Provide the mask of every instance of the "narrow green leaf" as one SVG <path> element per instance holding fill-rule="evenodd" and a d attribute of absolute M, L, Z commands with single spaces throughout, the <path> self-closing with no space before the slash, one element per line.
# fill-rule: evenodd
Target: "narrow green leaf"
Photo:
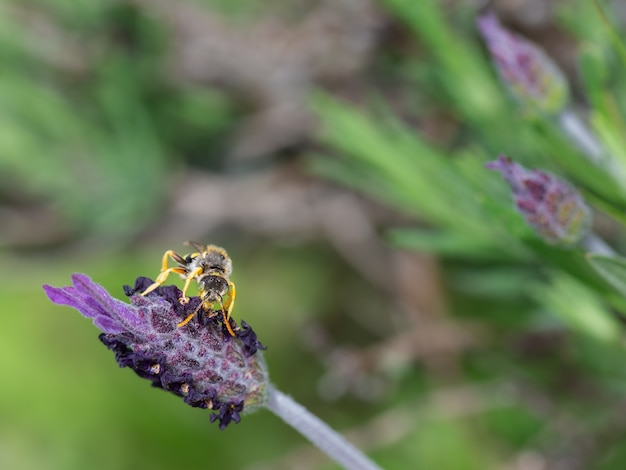
<path fill-rule="evenodd" d="M 618 342 L 623 335 L 621 326 L 618 322 L 607 310 L 594 291 L 590 290 L 587 286 L 569 275 L 557 273 L 550 284 L 537 284 L 530 289 L 531 295 L 544 305 L 567 326 L 572 330 L 604 342 Z"/>
<path fill-rule="evenodd" d="M 591 266 L 608 282 L 621 293 L 626 297 L 626 258 L 589 254 L 587 258 Z"/>
<path fill-rule="evenodd" d="M 497 249 L 490 240 L 486 240 L 480 241 L 475 238 L 469 238 L 464 233 L 438 230 L 436 231 L 428 231 L 416 229 L 394 229 L 389 232 L 388 236 L 391 242 L 396 246 L 413 250 L 428 252 L 446 256 L 455 256 L 474 259 L 495 259 L 510 258 L 510 253 Z"/>

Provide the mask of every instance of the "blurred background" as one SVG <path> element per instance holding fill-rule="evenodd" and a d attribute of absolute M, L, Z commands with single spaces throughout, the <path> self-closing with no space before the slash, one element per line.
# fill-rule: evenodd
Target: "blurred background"
<path fill-rule="evenodd" d="M 564 266 L 566 254 L 540 244 L 510 209 L 511 201 L 498 176 L 482 170 L 482 164 L 502 151 L 540 167 L 559 168 L 545 154 L 573 155 L 562 171 L 576 181 L 577 155 L 544 121 L 530 121 L 502 91 L 475 27 L 475 15 L 489 5 L 506 25 L 545 48 L 570 79 L 574 105 L 584 108 L 587 91 L 577 63 L 582 44 L 595 44 L 601 51 L 612 51 L 606 29 L 587 1 L 475 0 L 404 2 L 397 0 L 79 0 L 4 0 L 0 6 L 0 297 L 3 321 L 0 331 L 0 468 L 6 469 L 160 468 L 293 469 L 336 468 L 325 456 L 269 412 L 259 411 L 221 433 L 207 415 L 116 366 L 113 356 L 97 339 L 98 331 L 75 311 L 48 303 L 40 285 L 68 286 L 72 272 L 84 272 L 119 298 L 138 275 L 157 276 L 163 251 L 186 253 L 185 239 L 224 246 L 232 257 L 238 294 L 234 317 L 252 324 L 265 346 L 272 381 L 363 449 L 386 469 L 492 469 L 515 470 L 626 469 L 626 383 L 623 346 L 568 322 L 550 290 L 540 253 Z M 600 302 L 596 293 L 585 298 L 580 279 L 569 279 L 557 293 L 569 309 Z M 486 189 L 501 196 L 502 217 L 478 217 L 467 204 Z M 607 82 L 623 95 L 623 64 L 604 52 Z M 595 225 L 616 246 L 624 246 L 621 227 L 602 213 Z M 604 2 L 615 27 L 623 26 L 626 15 L 623 2 Z M 442 163 L 470 154 L 480 163 L 459 173 Z M 455 237 L 436 236 L 440 228 L 454 229 Z M 420 175 L 432 175 L 431 186 L 420 186 Z"/>

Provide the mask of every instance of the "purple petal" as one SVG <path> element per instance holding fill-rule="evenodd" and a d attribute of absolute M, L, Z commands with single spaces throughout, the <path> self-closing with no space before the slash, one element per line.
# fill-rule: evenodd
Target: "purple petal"
<path fill-rule="evenodd" d="M 76 289 L 72 287 L 67 287 L 59 288 L 48 285 L 44 285 L 43 288 L 46 294 L 51 301 L 56 304 L 61 305 L 67 305 L 78 309 L 78 303 L 76 302 L 77 294 Z M 93 317 L 93 315 L 87 315 L 85 316 Z"/>
<path fill-rule="evenodd" d="M 501 154 L 495 161 L 487 162 L 485 165 L 486 168 L 500 172 L 502 176 L 509 184 L 514 191 L 518 191 L 520 187 L 520 175 L 525 175 L 527 171 L 522 167 L 516 163 L 508 156 Z"/>
<path fill-rule="evenodd" d="M 480 31 L 486 38 L 490 40 L 501 31 L 500 23 L 497 17 L 494 13 L 490 11 L 478 17 L 477 22 L 478 27 Z"/>
<path fill-rule="evenodd" d="M 51 301 L 59 305 L 66 305 L 74 308 L 80 311 L 85 316 L 89 318 L 95 318 L 103 314 L 101 310 L 89 304 L 89 298 L 85 298 L 81 292 L 71 286 L 60 288 L 53 287 L 48 285 L 44 285 L 43 288 Z"/>
<path fill-rule="evenodd" d="M 102 331 L 106 333 L 111 333 L 115 334 L 124 332 L 125 331 L 124 327 L 120 326 L 114 319 L 108 317 L 102 316 L 98 316 L 100 317 L 95 318 L 93 324 Z"/>
<path fill-rule="evenodd" d="M 42 286 L 51 301 L 57 304 L 73 307 L 86 317 L 94 319 L 94 324 L 105 333 L 119 333 L 129 330 L 128 325 L 137 325 L 138 319 L 133 307 L 110 296 L 106 290 L 91 280 L 87 275 L 75 274 L 71 277 L 75 287 L 58 288 L 47 285 Z"/>
<path fill-rule="evenodd" d="M 95 300 L 96 304 L 105 305 L 105 306 L 113 300 L 118 300 L 112 298 L 108 292 L 101 286 L 95 283 L 86 275 L 75 273 L 71 278 L 75 286 L 78 291 Z"/>
<path fill-rule="evenodd" d="M 497 158 L 497 160 L 488 162 L 485 165 L 486 168 L 498 171 L 502 171 L 506 169 L 511 165 L 511 159 L 506 156 L 501 154 Z"/>

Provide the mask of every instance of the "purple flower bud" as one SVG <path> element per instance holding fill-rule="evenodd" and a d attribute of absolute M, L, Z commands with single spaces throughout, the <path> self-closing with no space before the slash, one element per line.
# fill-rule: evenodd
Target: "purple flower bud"
<path fill-rule="evenodd" d="M 125 285 L 124 291 L 130 298 L 130 304 L 114 299 L 108 292 L 85 275 L 75 273 L 72 277 L 73 286 L 58 288 L 45 285 L 44 290 L 52 302 L 73 307 L 92 320 L 102 332 L 99 339 L 113 352 L 120 367 L 130 367 L 141 377 L 150 380 L 154 386 L 181 396 L 188 405 L 217 411 L 211 417 L 211 422 L 218 420 L 222 430 L 231 422 L 239 423 L 241 411 L 250 412 L 262 406 L 267 400 L 269 381 L 267 368 L 260 349 L 264 348 L 249 325 L 242 322 L 242 329 L 231 320 L 236 337 L 231 337 L 222 321 L 222 315 L 199 314 L 183 327 L 176 326 L 199 306 L 200 298 L 193 297 L 184 305 L 177 300 L 183 295 L 176 286 L 159 287 L 147 296 L 134 295 L 152 284 L 152 280 L 141 277 L 136 280 L 134 288 Z"/>
<path fill-rule="evenodd" d="M 557 65 L 540 48 L 524 38 L 505 29 L 494 14 L 490 12 L 477 19 L 478 28 L 485 40 L 500 77 L 509 91 L 519 103 L 549 114 L 560 112 L 567 104 L 569 93 L 567 81 Z"/>
<path fill-rule="evenodd" d="M 551 243 L 558 243 L 567 245 L 579 242 L 589 231 L 591 224 L 591 212 L 578 191 L 567 183 L 551 174 L 536 170 L 529 170 L 514 162 L 508 156 L 500 155 L 497 160 L 486 164 L 487 168 L 499 171 L 510 186 L 512 190 L 516 207 L 526 221 L 542 238 Z"/>

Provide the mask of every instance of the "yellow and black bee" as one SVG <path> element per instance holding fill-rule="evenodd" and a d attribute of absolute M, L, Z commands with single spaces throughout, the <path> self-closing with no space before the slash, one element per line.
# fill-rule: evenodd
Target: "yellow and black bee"
<path fill-rule="evenodd" d="M 192 280 L 198 281 L 198 294 L 202 302 L 197 309 L 180 323 L 178 323 L 178 327 L 184 326 L 196 315 L 200 308 L 209 313 L 216 312 L 215 304 L 219 304 L 226 327 L 231 336 L 235 335 L 230 324 L 230 318 L 234 305 L 236 294 L 235 284 L 229 279 L 232 273 L 232 262 L 226 251 L 222 248 L 214 245 L 204 245 L 189 241 L 183 244 L 194 248 L 198 251 L 185 255 L 184 257 L 171 250 L 166 251 L 163 256 L 161 272 L 153 284 L 148 287 L 141 295 L 146 295 L 163 284 L 172 272 L 179 274 L 185 281 L 180 302 L 186 304 L 189 300 L 186 294 Z M 177 263 L 177 267 L 168 267 L 168 261 L 169 257 Z"/>

